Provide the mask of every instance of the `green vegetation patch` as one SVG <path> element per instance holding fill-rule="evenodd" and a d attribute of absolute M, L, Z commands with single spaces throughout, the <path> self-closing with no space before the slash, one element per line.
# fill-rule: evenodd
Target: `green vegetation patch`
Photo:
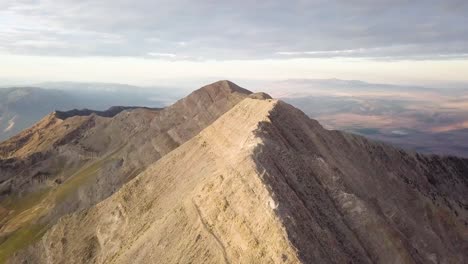
<path fill-rule="evenodd" d="M 21 228 L 12 233 L 8 237 L 4 242 L 0 244 L 0 263 L 5 263 L 10 256 L 15 252 L 27 246 L 42 237 L 46 230 L 48 229 L 43 226 L 37 224 L 33 224 Z"/>
<path fill-rule="evenodd" d="M 71 177 L 59 186 L 52 192 L 55 197 L 55 201 L 58 203 L 64 200 L 70 194 L 74 191 L 76 191 L 79 186 L 81 186 L 90 180 L 94 176 L 96 175 L 106 162 L 108 160 L 104 159 L 98 161 L 83 169 L 78 171 Z"/>
<path fill-rule="evenodd" d="M 0 202 L 0 205 L 9 210 L 13 210 L 15 211 L 15 215 L 24 211 L 32 207 L 37 204 L 45 198 L 50 188 L 45 188 L 36 192 L 30 193 L 22 197 L 17 197 L 11 196 L 4 200 Z"/>
<path fill-rule="evenodd" d="M 0 264 L 6 262 L 9 257 L 16 252 L 26 247 L 42 237 L 47 230 L 49 226 L 44 224 L 36 224 L 36 220 L 45 215 L 53 206 L 62 202 L 72 193 L 95 177 L 100 170 L 108 163 L 116 160 L 116 154 L 123 148 L 121 147 L 104 158 L 97 161 L 88 166 L 83 166 L 83 168 L 78 170 L 62 184 L 55 187 L 49 187 L 22 197 L 10 197 L 0 202 L 0 206 L 10 212 L 7 216 L 0 220 L 0 224 L 8 224 L 9 221 L 17 221 L 12 218 L 19 217 L 26 220 L 16 230 L 0 238 Z M 41 210 L 31 210 L 36 207 Z"/>

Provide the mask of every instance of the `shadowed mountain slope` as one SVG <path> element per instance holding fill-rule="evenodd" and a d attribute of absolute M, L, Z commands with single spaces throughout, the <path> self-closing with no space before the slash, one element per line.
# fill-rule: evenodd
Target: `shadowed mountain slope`
<path fill-rule="evenodd" d="M 264 181 L 272 190 L 278 202 L 277 212 L 286 227 L 291 242 L 297 249 L 302 260 L 306 263 L 367 263 L 463 263 L 467 261 L 468 233 L 468 199 L 466 195 L 468 188 L 468 160 L 452 157 L 427 156 L 403 151 L 384 144 L 370 141 L 362 137 L 336 131 L 325 130 L 317 122 L 306 117 L 303 113 L 289 105 L 280 102 L 269 115 L 269 122 L 262 122 L 256 133 L 264 142 L 256 148 L 255 160 L 259 171 L 265 171 Z"/>
<path fill-rule="evenodd" d="M 55 117 L 56 117 L 63 120 L 71 117 L 78 116 L 88 116 L 94 114 L 98 116 L 105 117 L 113 117 L 121 112 L 125 110 L 131 110 L 140 108 L 144 109 L 155 110 L 160 110 L 163 108 L 157 108 L 137 107 L 115 106 L 114 106 L 104 111 L 99 111 L 88 109 L 75 109 L 68 111 L 55 111 Z"/>
<path fill-rule="evenodd" d="M 65 216 L 43 236 L 41 240 L 11 259 L 13 263 L 25 260 L 37 263 L 158 263 L 465 263 L 468 259 L 468 199 L 468 160 L 451 157 L 426 156 L 402 151 L 386 145 L 370 141 L 362 137 L 323 129 L 320 124 L 286 103 L 269 99 L 259 100 L 246 98 L 194 137 L 148 167 L 109 198 L 86 210 Z"/>
<path fill-rule="evenodd" d="M 35 125 L 0 145 L 0 260 L 18 248 L 16 244 L 23 245 L 32 239 L 28 233 L 33 233 L 36 238 L 61 216 L 93 205 L 109 196 L 151 164 L 197 134 L 240 101 L 249 96 L 250 92 L 228 81 L 221 81 L 203 87 L 165 109 L 132 108 L 119 111 L 110 116 L 93 112 L 87 116 L 81 111 L 72 111 L 64 114 L 56 112 L 47 116 Z M 16 243 L 17 239 L 25 243 Z"/>

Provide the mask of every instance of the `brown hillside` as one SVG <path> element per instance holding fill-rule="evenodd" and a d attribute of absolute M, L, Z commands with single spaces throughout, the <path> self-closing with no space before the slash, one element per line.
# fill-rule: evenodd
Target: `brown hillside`
<path fill-rule="evenodd" d="M 50 114 L 34 126 L 0 145 L 0 261 L 6 255 L 30 242 L 30 228 L 34 229 L 31 235 L 40 236 L 41 230 L 51 225 L 62 215 L 89 207 L 106 198 L 154 162 L 194 136 L 243 99 L 249 96 L 250 92 L 228 81 L 221 81 L 203 87 L 165 109 L 129 109 L 110 116 L 94 113 L 83 116 L 84 111 L 75 111 L 67 112 L 66 118 L 62 119 L 55 114 Z"/>
<path fill-rule="evenodd" d="M 282 102 L 273 100 L 257 100 L 246 98 L 196 136 L 151 165 L 109 198 L 87 210 L 63 217 L 40 241 L 10 260 L 16 262 L 27 260 L 36 263 L 303 263 L 464 263 L 468 261 L 467 196 L 468 160 L 407 153 L 389 146 L 344 133 L 326 130 L 298 110 Z"/>

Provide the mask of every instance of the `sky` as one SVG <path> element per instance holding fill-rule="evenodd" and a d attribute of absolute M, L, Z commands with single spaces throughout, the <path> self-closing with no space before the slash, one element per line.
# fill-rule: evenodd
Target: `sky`
<path fill-rule="evenodd" d="M 22 0 L 10 1 L 0 0 L 0 79 L 13 82 L 60 81 L 82 81 L 115 82 L 143 85 L 149 85 L 186 79 L 234 79 L 267 80 L 319 78 L 357 79 L 376 82 L 395 83 L 468 82 L 468 0 L 430 0 L 422 1 L 400 0 L 335 0 L 265 1 L 165 0 Z"/>

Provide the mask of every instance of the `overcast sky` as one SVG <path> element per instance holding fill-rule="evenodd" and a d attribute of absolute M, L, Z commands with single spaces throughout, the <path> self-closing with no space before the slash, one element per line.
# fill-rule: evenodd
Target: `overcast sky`
<path fill-rule="evenodd" d="M 284 78 L 339 78 L 386 82 L 468 81 L 468 0 L 425 1 L 399 0 L 347 0 L 257 1 L 238 0 L 234 1 L 197 0 L 97 0 L 82 1 L 72 0 L 20 0 L 10 1 L 0 0 L 0 79 L 55 81 L 59 80 L 121 82 L 136 84 L 155 84 L 162 79 L 201 78 L 279 79 Z"/>

